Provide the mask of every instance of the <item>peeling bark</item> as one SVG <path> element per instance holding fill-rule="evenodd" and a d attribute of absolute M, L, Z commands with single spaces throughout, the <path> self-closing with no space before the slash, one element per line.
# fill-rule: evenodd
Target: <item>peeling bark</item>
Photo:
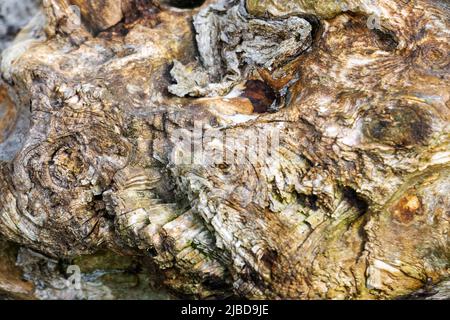
<path fill-rule="evenodd" d="M 3 79 L 0 100 L 0 232 L 5 238 L 57 261 L 106 250 L 151 261 L 159 270 L 163 284 L 181 293 L 203 298 L 236 296 L 254 299 L 399 299 L 435 286 L 441 297 L 448 297 L 450 204 L 449 70 L 450 9 L 446 1 L 413 0 L 279 1 L 207 1 L 199 7 L 184 9 L 173 1 L 108 0 L 97 6 L 90 1 L 43 0 L 41 18 L 34 19 L 2 54 L 1 69 Z M 72 8 L 74 4 L 81 8 L 81 23 Z"/>

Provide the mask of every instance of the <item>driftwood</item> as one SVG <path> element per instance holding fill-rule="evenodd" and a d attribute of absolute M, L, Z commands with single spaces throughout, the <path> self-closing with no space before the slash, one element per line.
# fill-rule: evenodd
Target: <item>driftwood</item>
<path fill-rule="evenodd" d="M 377 299 L 425 296 L 424 291 L 437 285 L 427 297 L 448 298 L 450 198 L 449 99 L 450 8 L 446 0 L 324 0 L 170 1 L 116 0 L 43 0 L 41 11 L 3 53 L 1 62 L 0 119 L 0 232 L 4 238 L 53 260 L 97 253 L 100 249 L 151 261 L 161 275 L 161 283 L 178 292 L 203 298 L 228 296 L 271 299 Z M 26 284 L 16 297 L 31 291 Z"/>

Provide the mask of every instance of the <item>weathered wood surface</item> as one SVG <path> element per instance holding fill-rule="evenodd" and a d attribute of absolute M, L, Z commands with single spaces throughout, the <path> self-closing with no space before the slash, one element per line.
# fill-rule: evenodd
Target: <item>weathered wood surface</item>
<path fill-rule="evenodd" d="M 250 298 L 288 298 L 377 299 L 402 297 L 439 283 L 439 292 L 448 292 L 450 198 L 449 71 L 450 9 L 446 1 L 415 0 L 277 1 L 208 1 L 194 10 L 174 8 L 175 1 L 108 0 L 97 6 L 86 0 L 44 0 L 41 16 L 33 21 L 2 54 L 2 75 L 0 133 L 0 233 L 9 240 L 55 259 L 90 254 L 105 248 L 121 254 L 151 258 L 163 275 L 163 283 L 176 291 L 203 297 L 232 295 Z M 235 162 L 235 151 L 243 156 Z M 269 145 L 268 152 L 257 152 Z M 205 156 L 200 158 L 199 144 Z"/>

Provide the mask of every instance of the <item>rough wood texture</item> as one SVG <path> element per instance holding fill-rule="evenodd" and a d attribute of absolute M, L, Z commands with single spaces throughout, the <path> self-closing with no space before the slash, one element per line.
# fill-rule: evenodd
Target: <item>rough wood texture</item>
<path fill-rule="evenodd" d="M 450 8 L 445 0 L 247 1 L 207 1 L 199 8 L 180 10 L 178 1 L 107 0 L 97 7 L 87 0 L 43 0 L 43 19 L 35 19 L 3 53 L 0 132 L 0 233 L 9 240 L 53 258 L 70 258 L 107 248 L 121 254 L 150 257 L 164 275 L 164 284 L 180 292 L 205 297 L 288 298 L 377 299 L 402 297 L 437 284 L 441 299 L 448 291 L 450 252 L 448 235 L 450 218 L 449 79 Z M 82 23 L 78 24 L 71 3 L 81 7 Z M 203 159 L 195 152 L 199 136 L 205 150 Z M 254 156 L 262 145 L 270 145 L 268 152 Z M 243 155 L 237 163 L 235 153 Z"/>

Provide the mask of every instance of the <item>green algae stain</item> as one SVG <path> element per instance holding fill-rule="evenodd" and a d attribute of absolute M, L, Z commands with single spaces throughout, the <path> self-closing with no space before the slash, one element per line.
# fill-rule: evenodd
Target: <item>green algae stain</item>
<path fill-rule="evenodd" d="M 268 13 L 278 16 L 284 15 L 305 13 L 306 14 L 312 14 L 316 15 L 320 18 L 329 19 L 334 17 L 345 10 L 347 4 L 345 0 L 271 0 L 247 0 L 246 3 L 247 10 L 252 14 L 256 16 L 262 16 Z"/>

